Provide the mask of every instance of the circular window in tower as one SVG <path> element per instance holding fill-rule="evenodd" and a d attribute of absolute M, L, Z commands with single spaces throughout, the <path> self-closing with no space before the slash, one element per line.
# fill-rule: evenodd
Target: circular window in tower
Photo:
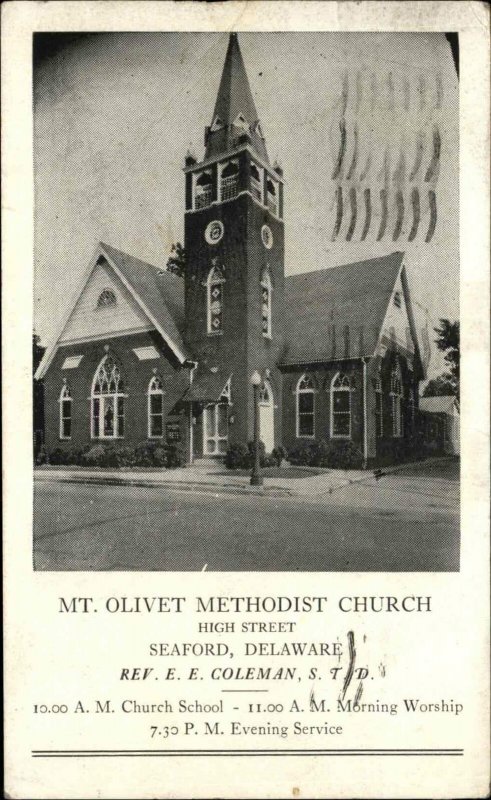
<path fill-rule="evenodd" d="M 220 221 L 216 220 L 209 223 L 205 230 L 205 239 L 208 244 L 213 245 L 217 244 L 222 238 L 224 233 L 224 224 Z"/>
<path fill-rule="evenodd" d="M 261 237 L 263 244 L 267 249 L 271 249 L 273 245 L 273 235 L 271 230 L 268 225 L 263 225 L 261 231 Z"/>

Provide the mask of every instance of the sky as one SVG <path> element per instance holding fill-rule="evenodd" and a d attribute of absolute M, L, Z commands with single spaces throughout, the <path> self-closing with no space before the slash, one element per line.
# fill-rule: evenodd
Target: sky
<path fill-rule="evenodd" d="M 271 161 L 279 158 L 285 175 L 285 274 L 325 268 L 404 250 L 418 326 L 434 327 L 440 317 L 458 318 L 459 265 L 458 208 L 458 81 L 450 47 L 443 34 L 355 33 L 241 33 L 238 37 Z M 184 185 L 183 164 L 189 146 L 202 158 L 204 127 L 210 123 L 228 41 L 227 33 L 107 33 L 36 41 L 34 81 L 35 271 L 34 302 L 35 330 L 45 345 L 55 333 L 75 287 L 101 240 L 160 267 L 165 266 L 171 244 L 183 236 Z M 384 235 L 380 238 L 384 213 L 380 190 L 387 191 L 387 215 Z M 430 372 L 441 369 L 441 360 L 434 346 Z M 436 207 L 433 235 L 430 195 L 433 191 Z M 409 241 L 416 215 L 420 221 L 416 235 Z M 418 196 L 417 211 L 413 203 L 414 191 Z M 367 214 L 370 224 L 363 238 Z"/>

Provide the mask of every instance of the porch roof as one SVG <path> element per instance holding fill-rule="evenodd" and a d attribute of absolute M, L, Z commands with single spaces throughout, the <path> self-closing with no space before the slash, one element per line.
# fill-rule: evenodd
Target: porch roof
<path fill-rule="evenodd" d="M 207 402 L 209 403 L 218 402 L 227 384 L 231 377 L 232 373 L 226 370 L 218 370 L 214 373 L 208 368 L 201 369 L 198 367 L 197 373 L 194 377 L 192 385 L 187 390 L 182 398 L 184 402 Z"/>

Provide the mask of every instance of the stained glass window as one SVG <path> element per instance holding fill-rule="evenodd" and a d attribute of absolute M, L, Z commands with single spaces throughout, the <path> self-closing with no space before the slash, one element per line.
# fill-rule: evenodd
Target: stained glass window
<path fill-rule="evenodd" d="M 92 420 L 92 438 L 120 438 L 124 436 L 125 386 L 120 366 L 111 355 L 107 355 L 101 361 L 96 371 L 92 386 L 91 410 Z"/>
<path fill-rule="evenodd" d="M 351 434 L 351 386 L 349 377 L 342 373 L 337 373 L 333 379 L 331 386 L 331 436 L 334 438 L 350 438 Z"/>
<path fill-rule="evenodd" d="M 265 337 L 270 338 L 272 334 L 272 285 L 269 272 L 266 268 L 261 277 L 261 308 L 262 330 L 262 335 Z"/>
<path fill-rule="evenodd" d="M 217 334 L 221 333 L 223 329 L 223 307 L 224 279 L 222 273 L 218 268 L 214 267 L 209 274 L 207 282 L 207 330 L 208 334 L 212 333 Z"/>

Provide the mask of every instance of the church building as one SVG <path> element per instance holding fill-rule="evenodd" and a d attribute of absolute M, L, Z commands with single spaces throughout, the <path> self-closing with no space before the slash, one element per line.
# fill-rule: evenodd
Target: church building
<path fill-rule="evenodd" d="M 261 438 L 268 453 L 282 444 L 287 450 L 317 440 L 351 442 L 360 450 L 365 465 L 398 461 L 408 456 L 414 440 L 419 382 L 424 376 L 411 305 L 403 252 L 394 252 L 362 262 L 284 276 L 284 181 L 281 166 L 271 163 L 235 33 L 231 34 L 213 115 L 205 133 L 205 153 L 200 162 L 189 151 L 185 159 L 184 277 L 163 271 L 101 241 L 89 263 L 74 304 L 68 309 L 53 344 L 47 349 L 35 376 L 44 380 L 46 450 L 87 447 L 96 443 L 135 446 L 147 441 L 180 443 L 187 462 L 223 456 L 230 444 L 250 441 L 253 436 L 254 404 L 251 374 L 260 372 L 259 409 Z"/>

